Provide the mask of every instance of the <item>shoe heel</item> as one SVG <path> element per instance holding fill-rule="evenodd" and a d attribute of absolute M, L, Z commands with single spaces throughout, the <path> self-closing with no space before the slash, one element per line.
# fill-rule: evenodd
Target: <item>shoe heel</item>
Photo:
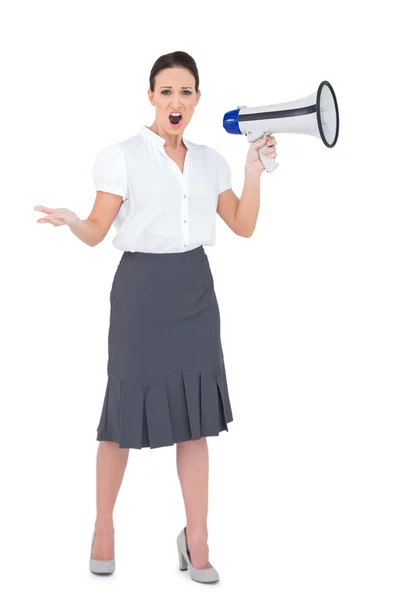
<path fill-rule="evenodd" d="M 179 565 L 180 570 L 183 571 L 187 570 L 188 568 L 188 564 L 178 547 Z"/>
<path fill-rule="evenodd" d="M 92 552 L 95 536 L 95 531 L 93 531 L 91 547 L 89 568 L 92 573 L 98 575 L 110 575 L 114 572 L 115 568 L 115 558 L 110 560 L 97 560 L 92 558 Z M 113 528 L 113 532 L 115 536 L 115 532 Z"/>
<path fill-rule="evenodd" d="M 208 568 L 200 569 L 195 568 L 192 564 L 187 544 L 186 531 L 186 527 L 184 527 L 179 534 L 177 538 L 177 542 L 179 561 L 179 567 L 181 571 L 188 571 L 192 579 L 200 583 L 213 583 L 219 581 L 219 575 L 216 569 L 212 566 Z"/>

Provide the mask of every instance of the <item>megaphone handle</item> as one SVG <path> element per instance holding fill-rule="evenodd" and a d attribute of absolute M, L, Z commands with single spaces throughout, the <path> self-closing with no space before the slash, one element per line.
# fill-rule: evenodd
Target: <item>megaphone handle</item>
<path fill-rule="evenodd" d="M 275 159 L 267 157 L 267 156 L 261 153 L 268 148 L 267 144 L 258 149 L 258 154 L 260 159 L 264 166 L 265 170 L 269 173 L 273 172 L 277 168 L 279 163 L 276 162 Z M 257 129 L 247 131 L 247 138 L 249 143 L 252 143 L 260 139 L 265 135 L 270 135 L 269 131 L 266 129 L 261 130 Z"/>
<path fill-rule="evenodd" d="M 266 155 L 262 154 L 262 152 L 269 146 L 265 145 L 258 149 L 258 151 L 259 157 L 263 164 L 267 172 L 270 173 L 272 172 L 278 167 L 279 163 L 277 163 L 275 159 L 267 157 Z"/>

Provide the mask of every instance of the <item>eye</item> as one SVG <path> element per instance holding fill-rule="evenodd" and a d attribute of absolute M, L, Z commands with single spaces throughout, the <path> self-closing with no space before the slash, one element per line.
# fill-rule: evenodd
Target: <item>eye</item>
<path fill-rule="evenodd" d="M 193 93 L 189 90 L 185 90 L 183 91 L 188 93 L 186 94 L 184 95 L 190 95 Z M 164 90 L 160 93 L 164 95 L 165 95 L 165 92 L 169 92 L 171 90 Z"/>

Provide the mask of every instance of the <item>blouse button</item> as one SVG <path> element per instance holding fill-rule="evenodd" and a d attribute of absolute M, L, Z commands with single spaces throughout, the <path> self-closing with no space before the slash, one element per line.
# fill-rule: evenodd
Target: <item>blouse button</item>
<path fill-rule="evenodd" d="M 184 223 L 186 223 L 186 220 L 184 220 Z"/>

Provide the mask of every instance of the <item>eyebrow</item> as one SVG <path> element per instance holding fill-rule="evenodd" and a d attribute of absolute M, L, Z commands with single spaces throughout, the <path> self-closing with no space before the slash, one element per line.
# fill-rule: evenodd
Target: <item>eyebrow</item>
<path fill-rule="evenodd" d="M 194 89 L 190 86 L 183 87 L 182 85 L 181 89 Z M 171 86 L 161 86 L 161 88 L 159 89 L 167 88 L 169 89 L 173 87 Z"/>

